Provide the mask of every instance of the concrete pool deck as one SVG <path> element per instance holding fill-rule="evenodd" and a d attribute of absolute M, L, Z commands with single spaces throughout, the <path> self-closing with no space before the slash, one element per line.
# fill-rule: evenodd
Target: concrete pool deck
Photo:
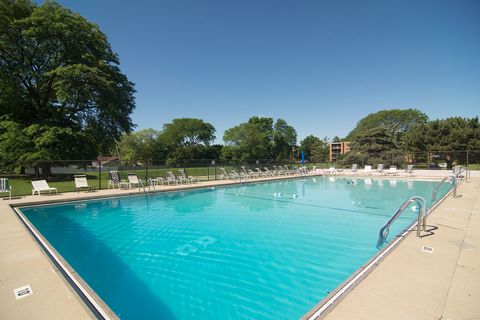
<path fill-rule="evenodd" d="M 434 234 L 418 239 L 412 233 L 390 254 L 325 317 L 329 319 L 453 319 L 480 319 L 480 274 L 480 182 L 480 178 L 472 178 L 469 183 L 462 183 L 459 187 L 458 193 L 461 197 L 454 199 L 450 196 L 429 216 L 428 223 Z M 94 193 L 70 193 L 48 196 L 28 196 L 21 199 L 0 202 L 0 282 L 0 319 L 91 319 L 96 317 L 89 309 L 34 239 L 11 208 L 10 204 L 16 205 L 98 197 L 120 196 L 135 193 L 131 190 L 100 190 Z M 34 294 L 16 301 L 13 289 L 30 284 Z M 195 183 L 195 187 L 205 187 L 232 184 L 232 180 Z M 185 185 L 181 186 L 160 187 L 159 191 L 185 189 Z M 426 253 L 419 250 L 425 245 L 435 248 L 433 253 Z M 431 174 L 413 178 L 432 178 Z"/>

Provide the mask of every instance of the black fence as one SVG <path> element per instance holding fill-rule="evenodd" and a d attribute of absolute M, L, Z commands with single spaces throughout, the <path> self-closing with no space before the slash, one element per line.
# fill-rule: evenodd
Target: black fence
<path fill-rule="evenodd" d="M 140 178 L 145 180 L 149 178 L 165 177 L 168 170 L 178 175 L 178 169 L 184 169 L 188 175 L 197 178 L 201 181 L 217 180 L 221 178 L 221 167 L 229 171 L 233 169 L 239 170 L 242 165 L 249 169 L 269 167 L 276 165 L 286 165 L 293 167 L 303 165 L 298 161 L 270 159 L 254 159 L 243 161 L 229 161 L 188 159 L 180 161 L 164 160 L 141 160 L 129 161 L 112 159 L 101 161 L 93 160 L 29 161 L 0 161 L 0 178 L 8 178 L 14 195 L 24 195 L 31 194 L 32 190 L 31 181 L 37 179 L 46 179 L 51 187 L 56 187 L 59 192 L 70 192 L 74 190 L 74 175 L 85 174 L 90 185 L 97 189 L 108 189 L 109 171 L 118 171 L 121 179 L 127 179 L 127 174 L 134 173 Z M 391 165 L 395 165 L 399 168 L 404 168 L 411 163 L 415 169 L 449 170 L 456 165 L 464 165 L 473 170 L 480 169 L 480 150 L 478 151 L 424 152 L 402 152 L 398 151 L 379 154 L 362 154 L 357 157 L 352 157 L 360 167 L 367 164 L 374 166 L 381 163 L 387 168 Z M 306 161 L 305 165 L 311 168 L 315 166 L 321 169 L 332 167 L 341 168 L 348 168 L 352 166 L 341 157 L 336 163 L 324 162 Z"/>

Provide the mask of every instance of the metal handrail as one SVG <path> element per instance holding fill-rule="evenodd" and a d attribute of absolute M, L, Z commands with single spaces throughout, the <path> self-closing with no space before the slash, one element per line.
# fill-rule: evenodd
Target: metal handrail
<path fill-rule="evenodd" d="M 450 179 L 450 183 L 452 183 L 453 180 L 453 189 L 454 187 L 453 195 L 454 199 L 456 196 L 457 182 L 457 178 L 455 175 L 451 174 L 451 175 L 445 177 L 435 186 L 433 191 L 432 194 L 432 203 L 435 203 L 436 201 L 437 194 L 440 187 L 447 179 Z"/>
<path fill-rule="evenodd" d="M 402 204 L 392 216 L 379 231 L 379 238 L 377 243 L 377 247 L 380 247 L 385 241 L 388 235 L 390 226 L 404 211 L 412 202 L 416 202 L 419 208 L 418 212 L 417 225 L 417 237 L 420 237 L 421 233 L 422 225 L 424 230 L 426 229 L 426 218 L 428 214 L 428 210 L 427 203 L 423 197 L 418 196 L 414 196 L 409 199 Z"/>

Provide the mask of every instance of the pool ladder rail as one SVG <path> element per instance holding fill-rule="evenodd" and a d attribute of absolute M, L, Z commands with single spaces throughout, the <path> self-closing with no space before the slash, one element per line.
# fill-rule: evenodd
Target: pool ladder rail
<path fill-rule="evenodd" d="M 426 230 L 426 219 L 429 212 L 427 203 L 423 197 L 418 196 L 414 196 L 403 203 L 399 208 L 385 224 L 380 230 L 377 245 L 378 248 L 383 244 L 388 236 L 389 228 L 394 221 L 407 209 L 412 202 L 416 203 L 418 207 L 417 230 L 416 236 L 419 237 L 421 236 L 421 230 Z M 432 195 L 432 203 L 435 203 L 438 191 L 441 185 L 448 180 L 453 186 L 453 197 L 456 198 L 457 188 L 457 180 L 462 172 L 465 172 L 465 178 L 468 174 L 468 168 L 464 168 L 466 169 L 456 171 L 456 174 L 452 174 L 442 179 L 434 188 Z"/>
<path fill-rule="evenodd" d="M 428 214 L 428 210 L 427 203 L 423 197 L 418 196 L 414 196 L 409 199 L 402 204 L 392 216 L 385 224 L 380 230 L 377 245 L 378 248 L 383 244 L 388 236 L 390 227 L 393 222 L 408 208 L 411 203 L 415 202 L 418 207 L 417 230 L 417 237 L 420 237 L 422 228 L 426 231 L 426 219 Z"/>
<path fill-rule="evenodd" d="M 445 177 L 435 186 L 433 191 L 432 194 L 432 203 L 435 203 L 437 200 L 437 195 L 438 191 L 442 184 L 448 180 L 453 186 L 453 197 L 456 198 L 457 196 L 457 178 L 459 174 L 455 175 L 456 174 L 452 174 L 450 175 Z"/>

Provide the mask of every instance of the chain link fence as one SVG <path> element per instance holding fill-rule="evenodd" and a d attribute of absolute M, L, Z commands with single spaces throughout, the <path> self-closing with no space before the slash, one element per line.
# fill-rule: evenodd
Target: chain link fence
<path fill-rule="evenodd" d="M 216 180 L 221 178 L 221 168 L 228 170 L 241 170 L 241 166 L 254 170 L 259 167 L 262 171 L 266 167 L 271 168 L 276 165 L 301 166 L 300 161 L 269 159 L 252 159 L 242 162 L 230 161 L 187 159 L 189 160 L 175 161 L 162 159 L 156 160 L 143 160 L 127 161 L 115 159 L 107 160 L 86 160 L 76 161 L 72 160 L 50 161 L 0 161 L 0 178 L 8 178 L 9 183 L 12 187 L 12 195 L 16 196 L 32 194 L 31 180 L 46 179 L 51 187 L 57 188 L 59 192 L 74 192 L 74 175 L 86 175 L 89 184 L 98 190 L 108 188 L 109 176 L 109 171 L 118 171 L 121 179 L 127 179 L 128 173 L 134 173 L 141 179 L 164 177 L 169 170 L 178 175 L 178 169 L 184 169 L 189 176 L 195 177 L 202 181 Z M 333 166 L 337 168 L 349 168 L 352 164 L 351 160 L 356 160 L 358 166 L 370 165 L 375 166 L 381 163 L 386 167 L 394 164 L 399 168 L 404 168 L 411 163 L 415 169 L 449 170 L 456 165 L 468 166 L 472 170 L 480 170 L 480 150 L 473 151 L 428 152 L 413 152 L 409 153 L 396 151 L 379 154 L 364 154 L 353 157 L 342 157 L 334 163 L 328 162 L 312 162 L 306 161 L 305 165 L 311 168 L 315 166 L 321 169 L 325 169 Z"/>

